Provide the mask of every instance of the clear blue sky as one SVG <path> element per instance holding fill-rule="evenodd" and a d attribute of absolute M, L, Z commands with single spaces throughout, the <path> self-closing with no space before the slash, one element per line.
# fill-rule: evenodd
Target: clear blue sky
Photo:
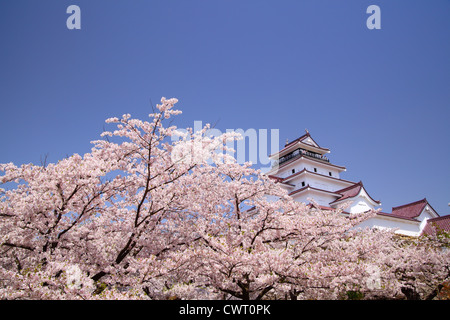
<path fill-rule="evenodd" d="M 106 118 L 127 113 L 142 119 L 150 112 L 150 102 L 157 103 L 162 96 L 178 98 L 183 114 L 175 123 L 181 127 L 192 127 L 195 120 L 214 123 L 218 129 L 280 129 L 280 145 L 303 134 L 306 127 L 319 145 L 332 149 L 329 157 L 333 163 L 348 167 L 342 178 L 355 181 L 362 180 L 371 196 L 382 201 L 384 211 L 390 212 L 391 207 L 426 198 L 441 215 L 450 213 L 449 129 L 450 113 L 450 0 L 416 1 L 346 0 L 341 1 L 295 0 L 238 0 L 80 1 L 48 0 L 42 1 L 0 0 L 0 163 L 37 163 L 47 153 L 50 163 L 74 153 L 83 154 L 90 151 L 90 141 L 99 138 Z M 81 30 L 68 30 L 66 9 L 71 3 L 81 7 Z M 381 7 L 381 30 L 368 30 L 366 9 L 372 3 Z"/>

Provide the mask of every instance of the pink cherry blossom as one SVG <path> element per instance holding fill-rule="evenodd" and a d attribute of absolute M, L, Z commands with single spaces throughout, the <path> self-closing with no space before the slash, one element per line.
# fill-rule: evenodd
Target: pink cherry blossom
<path fill-rule="evenodd" d="M 343 299 L 356 295 L 365 298 L 432 298 L 437 296 L 443 282 L 449 279 L 449 262 L 448 237 L 435 235 L 429 238 L 401 239 L 390 230 L 358 229 L 358 224 L 372 216 L 374 212 L 348 216 L 342 209 L 326 210 L 296 202 L 279 186 L 248 163 L 240 165 L 230 156 L 226 144 L 241 137 L 230 132 L 217 137 L 207 137 L 208 126 L 198 132 L 182 132 L 173 125 L 165 125 L 182 112 L 173 108 L 177 100 L 163 98 L 147 122 L 133 118 L 129 114 L 105 120 L 116 128 L 101 135 L 105 139 L 93 141 L 92 151 L 82 156 L 77 154 L 45 166 L 0 164 L 0 279 L 0 298 L 6 299 Z"/>

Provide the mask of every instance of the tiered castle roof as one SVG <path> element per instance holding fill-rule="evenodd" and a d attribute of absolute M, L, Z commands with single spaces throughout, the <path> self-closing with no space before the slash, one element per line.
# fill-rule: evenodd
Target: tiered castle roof
<path fill-rule="evenodd" d="M 340 178 L 339 173 L 346 171 L 345 167 L 332 164 L 325 155 L 331 151 L 327 148 L 321 147 L 311 136 L 308 131 L 298 138 L 285 144 L 284 148 L 270 156 L 274 163 L 273 167 L 267 174 L 271 178 L 288 190 L 290 196 L 304 200 L 307 196 L 313 197 L 322 195 L 324 199 L 332 200 L 327 203 L 315 204 L 324 209 L 332 209 L 345 202 L 355 202 L 345 211 L 352 212 L 360 212 L 375 208 L 381 205 L 380 200 L 374 200 L 369 194 L 361 181 L 357 182 L 348 181 Z M 378 212 L 375 219 L 383 225 L 389 225 L 399 223 L 401 230 L 401 224 L 416 224 L 420 234 L 431 233 L 438 229 L 450 231 L 450 215 L 442 217 L 432 208 L 425 197 L 424 199 L 392 208 L 392 213 Z M 324 168 L 321 173 L 315 167 L 313 172 L 311 166 Z M 330 170 L 328 175 L 324 174 L 324 170 Z M 333 176 L 331 171 L 335 172 L 337 176 Z M 406 232 L 413 233 L 411 230 Z"/>

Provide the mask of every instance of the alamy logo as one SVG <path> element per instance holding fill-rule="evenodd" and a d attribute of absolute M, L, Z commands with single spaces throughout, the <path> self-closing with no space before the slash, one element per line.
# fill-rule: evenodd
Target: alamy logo
<path fill-rule="evenodd" d="M 371 5 L 367 8 L 366 13 L 368 14 L 372 14 L 367 18 L 366 25 L 369 30 L 377 29 L 381 29 L 381 10 L 379 6 L 375 5 Z"/>
<path fill-rule="evenodd" d="M 377 29 L 381 29 L 381 10 L 379 6 L 375 5 L 371 5 L 367 8 L 366 13 L 371 15 L 367 18 L 366 25 L 369 30 Z M 66 21 L 66 25 L 69 30 L 77 29 L 81 29 L 81 10 L 79 6 L 75 5 L 70 5 L 66 11 L 67 14 L 71 14 Z"/>
<path fill-rule="evenodd" d="M 250 162 L 254 165 L 261 165 L 261 170 L 270 169 L 277 164 L 276 160 L 272 165 L 272 160 L 269 158 L 270 154 L 279 150 L 279 129 L 270 129 L 270 138 L 267 129 L 255 129 L 251 128 L 244 131 L 243 129 L 226 129 L 225 133 L 216 128 L 203 127 L 202 121 L 194 121 L 194 127 L 186 129 L 177 129 L 177 135 L 171 136 L 172 142 L 175 142 L 175 146 L 172 152 L 172 161 L 177 162 L 201 162 L 206 161 L 210 163 L 230 163 L 234 161 L 240 164 Z M 224 140 L 212 138 L 222 137 Z M 208 144 L 208 138 L 212 140 Z"/>
<path fill-rule="evenodd" d="M 77 29 L 81 29 L 81 10 L 79 6 L 75 5 L 71 5 L 67 8 L 66 13 L 71 14 L 67 19 L 66 21 L 66 25 L 69 30 Z"/>

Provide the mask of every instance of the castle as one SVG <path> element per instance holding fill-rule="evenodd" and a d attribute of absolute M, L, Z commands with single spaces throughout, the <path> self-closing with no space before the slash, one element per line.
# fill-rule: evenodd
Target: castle
<path fill-rule="evenodd" d="M 287 142 L 283 149 L 271 155 L 272 167 L 266 174 L 286 189 L 294 200 L 306 203 L 311 199 L 322 209 L 336 209 L 339 205 L 350 202 L 351 204 L 342 213 L 358 213 L 380 208 L 381 202 L 372 198 L 361 181 L 355 182 L 343 179 L 339 176 L 347 169 L 343 166 L 332 164 L 326 155 L 331 151 L 318 145 L 307 130 L 305 134 L 291 142 Z M 360 226 L 365 227 L 385 228 L 396 229 L 396 233 L 408 236 L 418 236 L 431 233 L 440 230 L 450 231 L 450 215 L 441 217 L 425 199 L 392 208 L 392 213 L 379 212 L 373 217 L 363 222 Z"/>

